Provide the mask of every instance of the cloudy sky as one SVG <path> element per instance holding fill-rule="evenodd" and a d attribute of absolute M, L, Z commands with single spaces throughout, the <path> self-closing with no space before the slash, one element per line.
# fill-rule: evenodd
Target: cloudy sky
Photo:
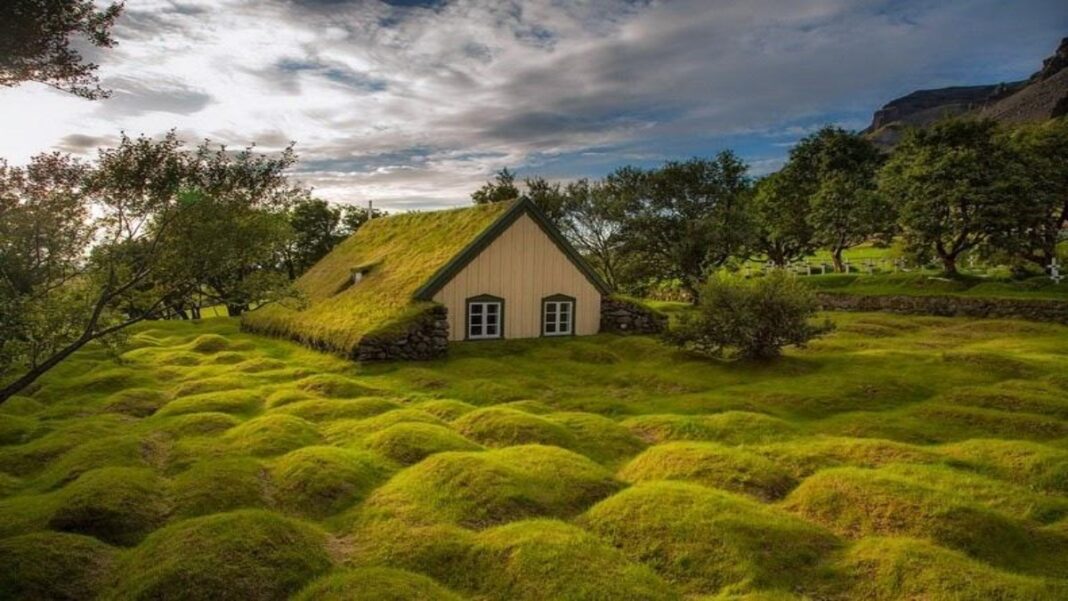
<path fill-rule="evenodd" d="M 120 132 L 155 135 L 173 128 L 192 141 L 207 138 L 239 147 L 251 143 L 270 151 L 295 140 L 301 161 L 296 175 L 327 199 L 403 209 L 465 204 L 471 191 L 501 166 L 561 180 L 602 175 L 622 164 L 646 165 L 733 148 L 759 173 L 775 170 L 794 141 L 826 122 L 861 130 L 882 103 L 918 88 L 987 83 L 1026 78 L 1068 33 L 1068 3 L 1060 0 L 312 0 L 130 0 L 115 32 L 119 47 L 91 55 L 113 97 L 89 102 L 34 84 L 0 90 L 0 156 L 19 164 L 35 153 L 57 149 L 90 156 L 96 147 L 113 142 Z"/>

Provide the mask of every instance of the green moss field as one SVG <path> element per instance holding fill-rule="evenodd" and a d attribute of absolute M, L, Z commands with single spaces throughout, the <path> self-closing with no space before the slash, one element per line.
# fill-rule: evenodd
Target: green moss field
<path fill-rule="evenodd" d="M 1068 327 L 1028 322 L 839 313 L 834 333 L 769 364 L 713 362 L 670 348 L 653 338 L 612 336 L 454 344 L 447 359 L 426 363 L 360 365 L 283 340 L 241 332 L 236 319 L 148 322 L 136 327 L 120 355 L 90 345 L 0 408 L 0 599 L 387 600 L 471 601 L 762 600 L 1068 600 Z"/>

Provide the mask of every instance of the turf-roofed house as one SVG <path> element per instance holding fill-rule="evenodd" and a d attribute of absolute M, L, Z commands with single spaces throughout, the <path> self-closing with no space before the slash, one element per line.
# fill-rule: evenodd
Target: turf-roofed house
<path fill-rule="evenodd" d="M 285 337 L 360 360 L 427 359 L 444 355 L 450 341 L 590 335 L 601 331 L 602 301 L 608 299 L 609 289 L 541 211 L 530 201 L 519 200 L 459 209 L 394 215 L 371 221 L 327 255 L 296 282 L 307 300 L 306 306 L 298 310 L 281 306 L 267 307 L 244 317 L 243 326 L 248 330 Z"/>

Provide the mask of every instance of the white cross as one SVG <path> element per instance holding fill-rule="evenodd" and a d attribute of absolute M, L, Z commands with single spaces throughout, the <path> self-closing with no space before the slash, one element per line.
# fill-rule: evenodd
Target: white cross
<path fill-rule="evenodd" d="M 1048 268 L 1050 272 L 1050 279 L 1054 281 L 1054 283 L 1059 284 L 1064 277 L 1060 273 L 1060 265 L 1057 258 L 1053 258 Z"/>

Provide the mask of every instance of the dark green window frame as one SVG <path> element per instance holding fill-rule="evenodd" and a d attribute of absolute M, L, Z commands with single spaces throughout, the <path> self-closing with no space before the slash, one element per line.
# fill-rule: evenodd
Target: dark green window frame
<path fill-rule="evenodd" d="M 542 298 L 541 307 L 540 328 L 542 337 L 557 337 L 574 336 L 576 329 L 576 314 L 577 302 L 576 298 L 568 295 L 560 294 L 556 294 Z M 569 331 L 548 333 L 547 331 L 547 305 L 550 303 L 560 303 L 565 302 L 570 303 L 569 320 Z M 557 321 L 554 327 L 559 328 L 559 309 L 557 312 Z"/>
<path fill-rule="evenodd" d="M 464 340 L 490 340 L 503 339 L 505 335 L 505 301 L 503 298 L 487 294 L 483 294 L 467 298 L 465 302 L 465 313 L 464 336 Z M 472 304 L 497 303 L 499 307 L 498 311 L 497 336 L 487 336 L 483 334 L 473 337 L 472 338 L 471 331 L 472 326 L 471 321 Z M 486 327 L 485 316 L 483 313 L 481 326 L 484 332 Z"/>

